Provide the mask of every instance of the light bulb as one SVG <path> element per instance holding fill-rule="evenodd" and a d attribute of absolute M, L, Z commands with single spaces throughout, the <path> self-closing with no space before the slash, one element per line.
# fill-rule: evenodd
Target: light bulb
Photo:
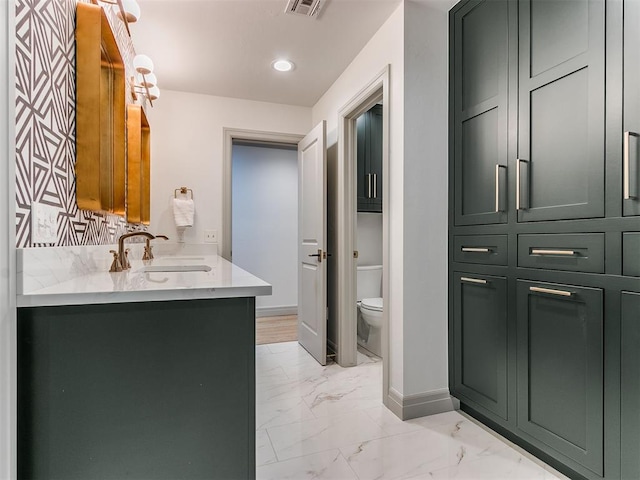
<path fill-rule="evenodd" d="M 141 13 L 140 8 L 136 0 L 122 0 L 122 3 L 126 18 L 128 23 L 134 23 L 139 20 Z M 118 12 L 118 15 L 121 16 L 121 12 Z"/>
<path fill-rule="evenodd" d="M 292 62 L 288 60 L 281 59 L 283 60 L 277 60 L 272 63 L 272 67 L 276 70 L 282 72 L 287 72 L 293 70 L 294 66 L 293 62 Z"/>
<path fill-rule="evenodd" d="M 154 68 L 152 60 L 148 56 L 141 54 L 137 54 L 133 61 L 133 65 L 136 71 L 142 74 L 147 75 L 152 73 Z"/>
<path fill-rule="evenodd" d="M 149 88 L 149 99 L 152 101 L 159 99 L 160 95 L 160 91 L 158 87 L 157 86 L 153 86 L 155 87 Z"/>
<path fill-rule="evenodd" d="M 155 86 L 157 83 L 157 79 L 155 74 L 154 73 L 150 73 L 145 75 L 140 75 L 140 81 L 139 83 L 141 86 L 150 88 Z"/>

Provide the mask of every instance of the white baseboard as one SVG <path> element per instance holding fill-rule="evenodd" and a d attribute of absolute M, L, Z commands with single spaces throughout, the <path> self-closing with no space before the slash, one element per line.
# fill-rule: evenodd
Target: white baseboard
<path fill-rule="evenodd" d="M 275 316 L 280 316 L 297 315 L 297 304 L 292 306 L 287 306 L 265 307 L 256 307 L 256 318 Z"/>
<path fill-rule="evenodd" d="M 395 415 L 404 420 L 437 414 L 449 411 L 458 410 L 460 405 L 458 399 L 451 396 L 448 389 L 444 389 L 440 390 L 404 396 L 395 389 L 391 388 L 385 404 Z"/>

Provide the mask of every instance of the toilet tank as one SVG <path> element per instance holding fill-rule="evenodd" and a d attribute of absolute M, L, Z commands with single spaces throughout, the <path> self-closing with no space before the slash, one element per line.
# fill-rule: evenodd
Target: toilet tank
<path fill-rule="evenodd" d="M 375 298 L 382 297 L 382 265 L 375 265 L 373 266 L 357 266 L 357 300 L 359 301 L 365 298 Z"/>

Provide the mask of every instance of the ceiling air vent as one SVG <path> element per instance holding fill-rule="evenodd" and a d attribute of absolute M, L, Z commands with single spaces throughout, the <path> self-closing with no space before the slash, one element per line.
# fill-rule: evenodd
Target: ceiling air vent
<path fill-rule="evenodd" d="M 323 0 L 289 0 L 286 8 L 285 13 L 302 15 L 310 17 L 315 17 L 318 15 Z"/>

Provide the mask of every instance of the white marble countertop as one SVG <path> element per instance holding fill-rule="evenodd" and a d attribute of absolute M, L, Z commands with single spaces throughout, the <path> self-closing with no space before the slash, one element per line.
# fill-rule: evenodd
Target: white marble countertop
<path fill-rule="evenodd" d="M 65 247 L 34 249 L 22 249 L 18 251 L 18 287 L 17 306 L 23 307 L 179 300 L 262 296 L 271 294 L 271 285 L 214 254 L 177 252 L 156 253 L 156 258 L 150 261 L 130 259 L 131 269 L 123 272 L 108 273 L 111 258 L 108 246 L 96 247 Z M 143 272 L 147 266 L 160 267 L 168 265 L 205 265 L 211 267 L 211 271 L 161 272 Z"/>

